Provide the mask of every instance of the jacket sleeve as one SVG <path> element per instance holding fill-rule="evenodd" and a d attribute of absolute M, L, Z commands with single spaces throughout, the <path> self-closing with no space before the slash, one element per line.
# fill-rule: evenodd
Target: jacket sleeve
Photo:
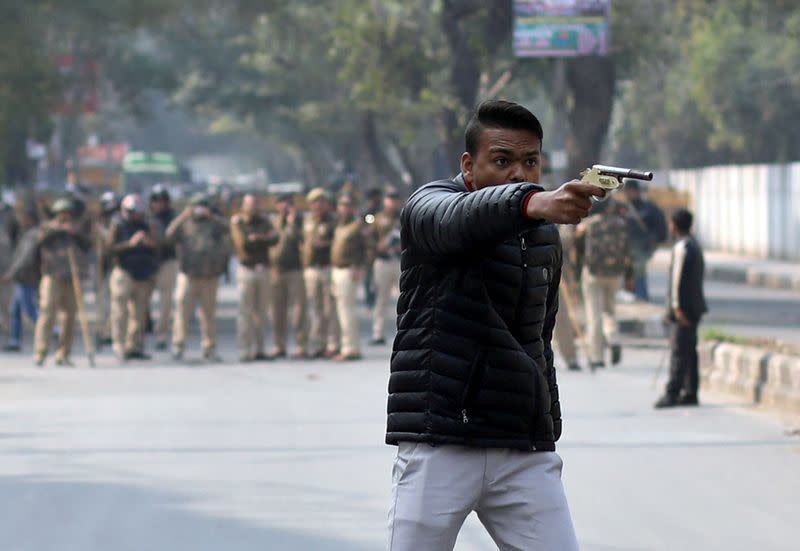
<path fill-rule="evenodd" d="M 461 253 L 498 243 L 540 223 L 525 218 L 522 211 L 525 198 L 530 192 L 542 190 L 538 185 L 527 183 L 509 184 L 482 189 L 474 192 L 460 191 L 452 181 L 439 181 L 422 187 L 411 197 L 402 214 L 402 224 L 412 244 L 418 252 L 440 255 Z"/>
<path fill-rule="evenodd" d="M 230 236 L 234 251 L 240 260 L 247 258 L 247 253 L 245 249 L 245 237 L 240 222 L 239 215 L 235 215 L 230 222 Z"/>
<path fill-rule="evenodd" d="M 18 280 L 25 268 L 34 264 L 38 243 L 36 232 L 32 229 L 31 233 L 24 234 L 17 239 L 17 244 L 12 259 L 12 263 L 4 275 L 12 279 Z"/>
<path fill-rule="evenodd" d="M 543 325 L 542 338 L 544 345 L 544 354 L 546 362 L 546 373 L 551 399 L 550 413 L 554 424 L 554 436 L 556 441 L 560 438 L 562 426 L 560 403 L 552 344 L 552 338 L 559 306 L 558 295 L 561 278 L 562 250 L 559 245 L 559 257 L 554 269 L 554 273 L 549 286 L 547 301 L 547 309 Z"/>
<path fill-rule="evenodd" d="M 183 226 L 188 218 L 185 214 L 181 214 L 173 219 L 166 229 L 165 232 L 165 241 L 170 244 L 174 244 L 182 238 L 182 234 Z"/>

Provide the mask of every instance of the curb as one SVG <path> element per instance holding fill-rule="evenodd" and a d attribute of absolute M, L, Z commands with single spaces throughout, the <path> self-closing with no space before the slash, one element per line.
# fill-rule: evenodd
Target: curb
<path fill-rule="evenodd" d="M 785 290 L 800 291 L 800 274 L 794 274 L 785 272 L 763 271 L 757 268 L 737 267 L 720 265 L 716 266 L 710 265 L 707 270 L 707 279 L 713 281 L 736 284 L 744 284 L 757 287 L 761 287 L 779 290 Z"/>
<path fill-rule="evenodd" d="M 765 405 L 794 412 L 800 414 L 800 358 L 778 354 L 774 354 L 767 363 L 767 380 L 762 392 L 762 398 Z"/>
<path fill-rule="evenodd" d="M 740 397 L 755 405 L 763 404 L 781 410 L 800 412 L 800 357 L 772 353 L 762 348 L 709 341 L 703 341 L 698 348 L 700 367 L 701 387 L 706 390 Z"/>

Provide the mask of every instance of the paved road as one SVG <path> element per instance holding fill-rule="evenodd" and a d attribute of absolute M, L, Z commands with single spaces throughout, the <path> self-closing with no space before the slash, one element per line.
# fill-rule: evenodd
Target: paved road
<path fill-rule="evenodd" d="M 331 550 L 382 550 L 393 448 L 382 445 L 388 350 L 370 349 L 366 361 L 350 365 L 280 362 L 258 366 L 174 364 L 162 355 L 152 363 L 120 367 L 107 355 L 102 356 L 99 369 L 31 369 L 27 357 L 0 356 L 0 549 L 7 551 L 63 551 L 158 550 L 180 551 Z M 630 349 L 621 368 L 597 374 L 562 372 L 560 378 L 566 427 L 559 449 L 566 463 L 564 478 L 582 548 L 591 551 L 671 550 L 790 550 L 799 547 L 795 516 L 800 507 L 800 439 L 786 436 L 784 425 L 725 400 L 704 399 L 704 408 L 655 413 L 650 407 L 660 391 L 652 386 L 653 374 L 663 352 L 658 349 Z M 495 548 L 473 516 L 462 531 L 457 550 L 475 551 Z M 222 355 L 235 358 L 228 323 Z"/>

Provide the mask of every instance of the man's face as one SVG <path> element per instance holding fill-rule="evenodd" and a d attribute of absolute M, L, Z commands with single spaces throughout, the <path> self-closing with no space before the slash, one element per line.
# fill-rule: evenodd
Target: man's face
<path fill-rule="evenodd" d="M 135 221 L 139 221 L 143 220 L 144 216 L 143 213 L 141 213 L 135 210 L 126 210 L 125 213 L 128 220 Z"/>
<path fill-rule="evenodd" d="M 354 216 L 354 211 L 352 203 L 348 201 L 340 201 L 337 205 L 337 212 L 339 216 L 343 219 L 348 220 Z"/>
<path fill-rule="evenodd" d="M 256 198 L 252 195 L 246 195 L 243 197 L 241 209 L 243 214 L 247 216 L 254 216 L 257 212 L 257 205 Z"/>
<path fill-rule="evenodd" d="M 400 208 L 400 200 L 395 197 L 390 197 L 386 196 L 383 201 L 383 210 L 390 214 L 396 213 Z"/>
<path fill-rule="evenodd" d="M 284 215 L 288 212 L 290 206 L 290 202 L 286 200 L 279 200 L 274 204 L 276 204 L 276 208 L 279 214 Z"/>
<path fill-rule="evenodd" d="M 329 209 L 329 205 L 328 201 L 322 198 L 320 198 L 311 203 L 310 207 L 313 214 L 317 216 L 321 216 L 326 214 Z"/>
<path fill-rule="evenodd" d="M 667 221 L 668 229 L 670 236 L 675 237 L 678 235 L 677 229 L 672 219 L 668 217 Z"/>
<path fill-rule="evenodd" d="M 150 202 L 151 210 L 154 214 L 159 214 L 163 212 L 167 209 L 167 202 L 162 199 L 157 199 Z"/>
<path fill-rule="evenodd" d="M 623 189 L 627 200 L 630 201 L 635 201 L 640 199 L 641 193 L 639 189 L 632 187 L 625 186 Z"/>
<path fill-rule="evenodd" d="M 62 211 L 58 213 L 57 213 L 56 217 L 59 223 L 63 224 L 70 223 L 72 220 L 72 216 L 71 212 L 67 211 Z"/>
<path fill-rule="evenodd" d="M 474 156 L 466 152 L 462 155 L 461 168 L 465 180 L 473 189 L 478 189 L 510 183 L 529 182 L 538 183 L 541 175 L 540 161 L 541 149 L 541 140 L 532 131 L 498 128 L 483 128 L 478 149 Z"/>

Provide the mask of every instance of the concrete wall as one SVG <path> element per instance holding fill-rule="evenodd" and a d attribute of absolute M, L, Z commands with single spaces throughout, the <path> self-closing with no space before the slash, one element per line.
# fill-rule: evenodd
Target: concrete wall
<path fill-rule="evenodd" d="M 669 181 L 675 188 L 689 192 L 696 217 L 696 233 L 707 249 L 759 257 L 787 260 L 800 260 L 800 162 L 786 165 L 747 165 L 719 166 L 687 170 L 672 170 L 669 175 Z"/>
<path fill-rule="evenodd" d="M 702 390 L 725 394 L 742 398 L 749 404 L 759 405 L 761 404 L 788 412 L 800 413 L 800 357 L 771 353 L 761 348 L 711 341 L 700 342 L 698 349 Z"/>

